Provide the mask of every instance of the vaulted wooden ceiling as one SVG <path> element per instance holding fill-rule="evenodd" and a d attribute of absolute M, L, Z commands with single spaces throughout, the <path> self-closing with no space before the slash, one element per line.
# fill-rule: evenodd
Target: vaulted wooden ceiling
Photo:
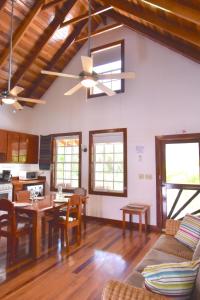
<path fill-rule="evenodd" d="M 53 71 L 62 71 L 69 62 L 87 40 L 76 41 L 87 34 L 87 26 L 88 0 L 15 0 L 14 21 L 13 50 L 13 69 L 12 86 L 18 85 L 24 88 L 23 96 L 40 98 L 50 86 L 56 78 L 40 74 L 42 69 L 47 69 Z M 95 31 L 99 24 L 103 23 L 106 29 L 106 23 L 107 17 L 113 18 L 114 22 L 118 24 L 123 24 L 130 29 L 143 34 L 157 42 L 199 63 L 200 61 L 200 0 L 194 0 L 96 0 L 92 0 L 92 12 L 94 12 L 92 19 L 92 31 Z M 11 0 L 0 0 L 0 91 L 5 90 L 7 86 L 8 71 L 9 41 L 10 22 Z"/>

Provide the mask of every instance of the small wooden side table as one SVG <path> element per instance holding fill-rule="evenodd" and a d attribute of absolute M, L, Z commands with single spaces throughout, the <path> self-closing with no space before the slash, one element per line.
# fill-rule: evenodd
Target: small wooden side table
<path fill-rule="evenodd" d="M 123 216 L 123 225 L 122 223 L 123 229 L 123 233 L 125 233 L 126 225 L 126 214 L 130 215 L 129 216 L 129 222 L 132 223 L 132 216 L 134 215 L 138 215 L 139 217 L 139 233 L 142 234 L 143 221 L 142 220 L 143 214 L 144 216 L 145 234 L 147 231 L 149 214 L 150 212 L 150 206 L 146 205 L 140 205 L 141 206 L 139 209 L 139 204 L 136 204 L 135 203 L 135 208 L 132 204 L 132 206 L 128 206 L 128 205 L 121 208 Z M 138 207 L 136 206 L 138 205 Z"/>

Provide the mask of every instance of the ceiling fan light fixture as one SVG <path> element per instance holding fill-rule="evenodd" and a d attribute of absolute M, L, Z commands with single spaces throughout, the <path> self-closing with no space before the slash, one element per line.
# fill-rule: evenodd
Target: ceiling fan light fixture
<path fill-rule="evenodd" d="M 2 101 L 4 104 L 11 105 L 15 103 L 16 101 L 16 99 L 10 96 L 3 98 L 2 96 Z"/>
<path fill-rule="evenodd" d="M 85 78 L 87 79 L 83 79 L 81 82 L 82 85 L 87 88 L 91 88 L 95 86 L 97 83 L 98 82 L 90 78 Z"/>

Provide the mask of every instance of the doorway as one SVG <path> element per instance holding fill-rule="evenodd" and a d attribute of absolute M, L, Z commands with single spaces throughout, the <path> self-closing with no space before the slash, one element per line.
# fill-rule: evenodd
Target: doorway
<path fill-rule="evenodd" d="M 166 220 L 170 218 L 177 220 L 181 220 L 186 213 L 195 214 L 200 214 L 200 133 L 195 134 L 187 134 L 175 135 L 157 136 L 155 140 L 156 146 L 156 178 L 157 200 L 157 224 L 159 228 L 164 228 Z"/>

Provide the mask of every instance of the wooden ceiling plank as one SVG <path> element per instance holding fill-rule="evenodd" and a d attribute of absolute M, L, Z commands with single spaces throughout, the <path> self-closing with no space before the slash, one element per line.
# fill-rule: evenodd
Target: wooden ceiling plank
<path fill-rule="evenodd" d="M 56 14 L 53 20 L 45 30 L 44 32 L 36 44 L 33 48 L 30 54 L 25 59 L 24 63 L 17 70 L 12 78 L 12 87 L 14 87 L 20 80 L 24 75 L 25 73 L 30 67 L 38 56 L 40 52 L 48 42 L 61 23 L 63 22 L 66 16 L 69 12 L 76 2 L 78 0 L 68 0 L 61 8 Z"/>
<path fill-rule="evenodd" d="M 170 34 L 186 41 L 196 46 L 200 47 L 200 36 L 199 34 L 194 32 L 188 31 L 184 28 L 181 26 L 174 26 L 174 25 L 163 20 L 158 19 L 155 14 L 154 15 L 151 11 L 134 9 L 135 8 L 137 8 L 137 6 L 127 1 L 113 0 L 96 0 L 99 2 L 104 4 L 105 5 L 111 5 L 116 9 L 122 12 L 122 14 L 127 14 L 131 17 L 135 19 L 143 20 L 148 23 Z"/>
<path fill-rule="evenodd" d="M 8 0 L 1 0 L 0 5 L 0 11 L 3 9 L 7 1 Z"/>
<path fill-rule="evenodd" d="M 72 56 L 73 57 L 68 58 L 64 66 L 58 70 L 57 66 L 55 65 L 60 62 L 59 61 L 61 57 L 61 56 L 59 58 L 59 54 L 57 58 L 58 58 L 56 62 L 55 60 L 54 69 L 57 71 L 62 72 L 62 71 L 68 64 L 71 60 L 78 52 L 84 44 L 86 42 L 84 41 L 81 42 L 76 44 L 75 50 Z M 45 89 L 43 88 L 42 92 L 41 89 L 41 82 L 42 81 L 38 80 L 38 89 L 33 89 L 33 93 L 36 92 L 37 98 L 39 97 L 39 98 L 43 96 L 44 95 L 46 91 L 56 79 L 56 77 L 51 77 L 50 81 L 49 79 L 48 82 L 48 87 L 46 84 L 47 80 L 45 83 Z M 98 23 L 97 23 L 92 26 L 92 27 L 96 29 L 98 25 Z M 73 45 L 73 41 L 66 49 L 66 50 L 72 46 Z M 77 37 L 80 33 L 81 32 L 77 32 Z M 43 76 L 42 79 L 46 78 L 45 77 L 45 76 L 41 74 Z M 84 21 L 83 21 L 86 25 L 88 23 Z M 40 89 L 39 94 L 38 91 L 39 87 Z M 84 25 L 81 30 L 82 32 Z M 61 55 L 64 55 L 64 51 L 63 53 Z M 77 26 L 79 26 L 78 24 Z M 75 40 L 75 37 L 74 38 Z"/>
<path fill-rule="evenodd" d="M 147 4 L 165 11 L 178 17 L 186 20 L 195 24 L 200 25 L 200 11 L 194 9 L 184 5 L 173 0 L 139 0 L 139 2 Z"/>
<path fill-rule="evenodd" d="M 47 70 L 53 70 L 54 67 L 60 58 L 64 53 L 67 49 L 67 48 L 71 46 L 71 45 L 74 41 L 79 35 L 84 27 L 87 23 L 87 22 L 88 21 L 84 20 L 77 25 L 73 31 L 67 38 L 63 44 L 55 54 L 52 59 L 47 65 L 45 68 Z M 26 92 L 26 97 L 30 97 L 39 86 L 41 86 L 41 84 L 42 80 L 47 76 L 43 74 L 40 74 L 32 85 L 31 89 L 27 94 Z"/>
<path fill-rule="evenodd" d="M 31 9 L 29 13 L 22 23 L 17 29 L 13 36 L 12 46 L 14 51 L 15 48 L 21 40 L 29 27 L 33 21 L 35 17 L 39 14 L 44 3 L 44 0 L 38 0 Z M 2 66 L 5 62 L 7 59 L 9 55 L 9 47 L 6 47 L 1 54 L 0 59 L 0 66 Z"/>
<path fill-rule="evenodd" d="M 60 25 L 60 28 L 62 28 L 71 24 L 77 23 L 83 20 L 88 19 L 88 13 L 87 13 L 85 14 L 84 14 L 75 18 L 69 20 L 64 22 Z M 91 16 L 95 16 L 103 13 L 107 11 L 112 9 L 114 7 L 110 6 L 107 6 L 107 7 L 99 9 L 95 9 L 97 10 L 92 11 Z"/>
<path fill-rule="evenodd" d="M 102 28 L 96 31 L 91 33 L 91 37 L 93 37 L 107 32 L 121 27 L 124 25 L 121 23 L 115 23 L 110 25 L 109 25 Z M 88 35 L 84 35 L 84 36 L 78 38 L 75 42 L 79 42 L 85 40 L 89 39 L 88 38 Z"/>
<path fill-rule="evenodd" d="M 166 47 L 185 56 L 186 57 L 198 63 L 200 63 L 200 50 L 196 47 L 189 44 L 185 44 L 183 41 L 179 40 L 178 42 L 173 39 L 169 35 L 167 36 L 144 25 L 121 14 L 114 11 L 106 13 L 108 17 L 113 17 L 116 21 L 121 22 L 130 29 L 141 34 Z"/>
<path fill-rule="evenodd" d="M 51 8 L 56 5 L 61 3 L 62 2 L 67 0 L 52 0 L 52 1 L 48 3 L 43 5 L 42 10 L 45 10 Z"/>

